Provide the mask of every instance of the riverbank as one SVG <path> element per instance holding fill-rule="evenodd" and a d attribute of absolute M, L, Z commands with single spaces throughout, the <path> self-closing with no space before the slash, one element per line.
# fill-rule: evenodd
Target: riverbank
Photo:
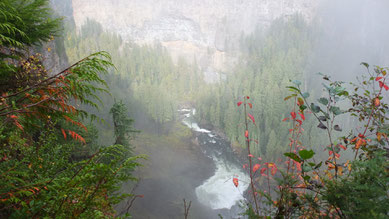
<path fill-rule="evenodd" d="M 183 199 L 193 202 L 190 211 L 191 218 L 218 218 L 216 213 L 207 207 L 198 202 L 195 193 L 195 188 L 203 183 L 208 178 L 214 174 L 215 170 L 214 162 L 208 157 L 203 154 L 198 145 L 192 143 L 192 132 L 186 127 L 179 122 L 175 122 L 166 126 L 165 128 L 168 134 L 159 136 L 152 133 L 140 133 L 133 142 L 136 154 L 144 154 L 148 155 L 148 159 L 141 162 L 143 166 L 137 170 L 135 174 L 140 180 L 135 191 L 136 194 L 144 195 L 144 198 L 138 198 L 133 205 L 130 212 L 134 218 L 183 218 Z"/>

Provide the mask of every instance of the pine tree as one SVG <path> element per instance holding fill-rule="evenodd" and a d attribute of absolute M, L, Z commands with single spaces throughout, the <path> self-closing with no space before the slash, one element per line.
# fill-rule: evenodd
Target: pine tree
<path fill-rule="evenodd" d="M 129 146 L 130 144 L 130 140 L 132 136 L 132 132 L 133 133 L 139 132 L 133 128 L 133 124 L 134 120 L 128 117 L 127 112 L 127 108 L 123 102 L 119 101 L 120 102 L 115 102 L 110 111 L 111 115 L 112 114 L 114 126 L 115 142 L 114 144 L 117 144 L 125 146 Z"/>
<path fill-rule="evenodd" d="M 20 67 L 18 61 L 22 58 L 24 58 L 31 46 L 36 46 L 51 39 L 58 32 L 59 28 L 60 20 L 51 18 L 51 11 L 48 0 L 4 0 L 0 2 L 0 85 L 5 86 L 13 78 Z"/>

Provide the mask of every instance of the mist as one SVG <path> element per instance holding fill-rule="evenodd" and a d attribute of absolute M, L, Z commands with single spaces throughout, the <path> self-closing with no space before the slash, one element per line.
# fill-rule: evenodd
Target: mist
<path fill-rule="evenodd" d="M 168 61 L 180 82 L 174 81 L 173 90 L 164 80 L 169 70 L 158 73 L 160 82 L 152 82 L 149 86 L 158 86 L 167 99 L 150 108 L 159 97 L 158 93 L 135 89 L 143 84 L 134 85 L 133 76 L 138 77 L 137 68 L 129 78 L 121 71 L 122 82 L 127 80 L 126 91 L 134 95 L 127 101 L 136 127 L 143 133 L 134 138 L 135 152 L 150 155 L 136 175 L 141 179 L 133 192 L 146 195 L 134 204 L 132 212 L 136 218 L 182 218 L 182 199 L 194 201 L 191 211 L 193 218 L 218 218 L 218 213 L 227 218 L 239 218 L 239 200 L 250 200 L 247 187 L 241 186 L 235 199 L 232 193 L 236 190 L 231 179 L 238 176 L 244 184 L 248 176 L 243 168 L 246 154 L 242 148 L 242 118 L 230 104 L 238 101 L 241 95 L 250 95 L 254 102 L 254 115 L 271 119 L 259 120 L 258 132 L 252 134 L 252 138 L 260 140 L 258 144 L 252 146 L 253 154 L 269 161 L 278 159 L 285 149 L 288 133 L 286 128 L 278 123 L 289 106 L 274 99 L 286 97 L 286 91 L 275 94 L 272 78 L 283 81 L 274 83 L 281 91 L 290 80 L 303 80 L 308 90 L 320 96 L 318 72 L 331 76 L 333 80 L 353 81 L 367 70 L 359 63 L 364 62 L 384 67 L 388 64 L 389 32 L 387 26 L 389 3 L 385 1 L 345 0 L 346 1 L 290 2 L 243 2 L 235 1 L 223 2 L 218 10 L 217 1 L 197 4 L 191 1 L 177 3 L 173 1 L 160 2 L 98 2 L 91 9 L 86 2 L 73 1 L 76 28 L 83 30 L 82 23 L 86 19 L 96 20 L 105 32 L 117 34 L 123 39 L 122 48 L 129 47 L 130 54 L 134 44 L 141 45 L 140 50 L 147 46 L 150 54 L 154 53 L 153 48 L 158 48 L 166 58 L 161 63 Z M 305 142 L 321 145 L 323 137 L 305 137 Z M 255 92 L 271 97 L 270 105 L 260 106 L 268 100 Z M 341 119 L 344 128 L 352 125 L 353 121 Z M 134 184 L 128 184 L 121 189 L 129 191 Z M 149 74 L 159 70 L 164 65 L 157 65 Z M 268 87 L 262 85 L 255 80 L 264 80 Z M 149 76 L 145 74 L 139 79 L 147 81 Z M 142 64 L 144 69 L 155 62 Z M 191 69 L 188 77 L 182 72 Z M 98 43 L 100 49 L 104 49 L 104 43 Z M 143 107 L 130 106 L 135 102 Z M 147 102 L 148 95 L 156 95 Z M 166 106 L 173 111 L 163 111 Z M 197 114 L 178 112 L 193 112 L 197 109 Z M 125 204 L 120 204 L 118 209 L 124 208 Z M 119 88 L 117 95 L 123 97 Z M 221 190 L 221 195 L 212 190 Z M 315 135 L 316 131 L 310 131 L 310 135 Z M 314 122 L 307 126 L 316 127 Z M 190 124 L 184 121 L 190 117 Z M 325 156 L 320 150 L 318 155 Z M 213 99 L 211 93 L 217 93 Z M 187 134 L 175 134 L 183 131 Z M 189 85 L 196 80 L 196 85 Z M 247 81 L 251 76 L 253 81 Z M 97 10 L 104 15 L 100 16 Z"/>
<path fill-rule="evenodd" d="M 50 6 L 56 11 L 49 18 L 62 16 L 55 31 L 37 43 L 16 43 L 17 47 L 26 44 L 26 54 L 37 52 L 42 59 L 37 66 L 48 66 L 43 82 L 59 77 L 46 85 L 68 91 L 69 107 L 59 98 L 53 111 L 65 111 L 64 117 L 50 123 L 54 113 L 44 117 L 56 136 L 57 146 L 72 145 L 62 162 L 72 164 L 72 168 L 87 164 L 100 154 L 109 154 L 92 162 L 97 166 L 89 169 L 92 174 L 102 166 L 108 175 L 113 173 L 109 186 L 99 189 L 109 179 L 89 180 L 85 187 L 95 188 L 94 192 L 84 189 L 85 197 L 60 193 L 64 197 L 59 206 L 84 204 L 71 214 L 75 217 L 92 217 L 171 218 L 296 218 L 301 217 L 358 218 L 388 216 L 388 181 L 384 171 L 389 157 L 389 125 L 386 78 L 389 64 L 389 0 L 148 0 L 50 0 Z M 16 142 L 41 143 L 42 134 L 28 118 L 17 120 L 25 108 L 38 106 L 42 102 L 22 105 L 20 110 L 15 104 L 42 94 L 43 90 L 53 93 L 51 87 L 34 91 L 12 102 L 16 115 L 8 115 L 3 124 L 12 124 L 23 132 L 25 127 L 33 129 L 25 141 L 17 141 L 11 136 L 4 145 Z M 38 86 L 28 84 L 14 89 L 8 81 L 7 87 L 1 89 L 4 97 L 13 97 Z M 21 60 L 11 68 L 20 66 L 20 72 L 26 71 L 34 55 Z M 15 51 L 11 37 L 3 51 Z M 364 187 L 364 176 L 372 182 L 371 188 Z M 132 167 L 124 172 L 120 169 L 130 163 Z M 32 162 L 24 161 L 23 165 L 31 169 Z M 0 31 L 0 49 L 5 38 Z M 31 82 L 16 75 L 14 80 Z M 24 205 L 35 204 L 28 198 Z M 9 54 L 4 63 L 11 63 Z M 38 197 L 38 188 L 31 196 Z M 62 211 L 60 207 L 50 217 Z M 18 149 L 16 158 L 22 160 Z M 12 216 L 10 209 L 4 215 Z M 8 159 L 5 154 L 0 163 Z M 97 197 L 86 198 L 89 193 Z M 32 212 L 33 218 L 40 214 Z M 117 170 L 109 165 L 118 165 Z M 75 175 L 84 170 L 83 166 Z M 77 133 L 71 130 L 74 125 Z"/>
<path fill-rule="evenodd" d="M 364 62 L 383 67 L 388 65 L 388 54 L 389 42 L 386 40 L 389 36 L 389 31 L 386 27 L 386 21 L 389 17 L 385 12 L 389 7 L 388 1 L 362 1 L 364 0 L 350 1 L 322 1 L 318 10 L 316 21 L 318 24 L 318 33 L 314 45 L 313 51 L 312 66 L 309 71 L 313 73 L 322 72 L 333 76 L 338 80 L 353 80 L 356 76 L 360 76 L 364 69 L 360 66 L 360 62 Z"/>

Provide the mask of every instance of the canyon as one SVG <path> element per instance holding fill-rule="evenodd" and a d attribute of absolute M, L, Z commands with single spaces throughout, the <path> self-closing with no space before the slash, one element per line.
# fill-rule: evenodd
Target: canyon
<path fill-rule="evenodd" d="M 76 27 L 80 28 L 87 19 L 97 20 L 106 29 L 120 35 L 123 39 L 135 42 L 142 45 L 151 45 L 160 44 L 166 48 L 176 63 L 181 57 L 190 63 L 196 63 L 204 74 L 207 82 L 214 82 L 222 78 L 224 73 L 233 67 L 239 55 L 239 42 L 242 37 L 255 31 L 265 31 L 272 21 L 278 18 L 286 18 L 292 14 L 299 13 L 309 22 L 314 18 L 315 11 L 319 4 L 319 0 L 230 0 L 108 0 L 72 0 L 73 15 Z"/>

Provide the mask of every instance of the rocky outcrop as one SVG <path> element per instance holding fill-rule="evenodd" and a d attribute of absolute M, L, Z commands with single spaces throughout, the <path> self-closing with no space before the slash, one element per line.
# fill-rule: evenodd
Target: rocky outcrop
<path fill-rule="evenodd" d="M 302 14 L 308 21 L 312 18 L 319 0 L 72 0 L 74 21 L 79 28 L 88 18 L 96 20 L 109 30 L 119 33 L 125 39 L 130 39 L 140 44 L 151 44 L 158 42 L 165 46 L 170 52 L 175 61 L 181 56 L 191 62 L 195 59 L 204 72 L 223 72 L 230 68 L 234 61 L 236 49 L 241 35 L 250 33 L 256 29 L 266 28 L 274 19 L 292 14 L 297 12 Z"/>

